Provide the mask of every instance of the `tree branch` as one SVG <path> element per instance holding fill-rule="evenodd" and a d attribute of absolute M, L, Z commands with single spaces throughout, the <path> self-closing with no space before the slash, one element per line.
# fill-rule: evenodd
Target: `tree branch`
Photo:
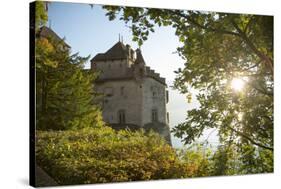
<path fill-rule="evenodd" d="M 248 33 L 247 32 L 248 27 L 252 24 L 253 20 L 253 16 L 251 16 L 250 20 L 248 22 L 243 31 L 244 33 Z"/>
<path fill-rule="evenodd" d="M 258 57 L 265 62 L 265 63 L 269 68 L 272 74 L 274 70 L 273 67 L 273 60 L 257 49 L 247 36 L 238 26 L 232 19 L 232 22 L 233 26 L 234 26 L 238 33 L 231 31 L 226 30 L 217 28 L 208 27 L 201 24 L 200 24 L 193 19 L 189 16 L 178 11 L 174 11 L 173 13 L 178 16 L 185 18 L 187 21 L 189 23 L 195 26 L 208 31 L 231 35 L 239 37 L 241 37 L 254 53 L 257 54 Z M 247 28 L 249 24 L 248 22 L 248 25 L 245 27 Z M 252 19 L 249 21 L 250 22 Z"/>
<path fill-rule="evenodd" d="M 272 74 L 273 72 L 273 60 L 257 49 L 255 46 L 250 40 L 247 36 L 239 27 L 233 19 L 232 18 L 232 23 L 235 28 L 240 35 L 239 36 L 243 39 L 244 39 L 245 42 L 256 55 L 262 60 L 264 60 L 265 63 L 269 68 Z"/>
<path fill-rule="evenodd" d="M 193 19 L 189 16 L 185 14 L 183 14 L 178 11 L 174 11 L 174 13 L 178 16 L 185 18 L 189 23 L 198 27 L 202 29 L 204 29 L 208 31 L 222 33 L 222 34 L 226 34 L 230 35 L 239 36 L 240 38 L 240 34 L 238 33 L 226 30 L 217 28 L 208 27 L 201 24 L 200 24 Z"/>
<path fill-rule="evenodd" d="M 270 147 L 255 141 L 248 136 L 241 132 L 232 128 L 233 127 L 227 126 L 229 129 L 236 133 L 240 136 L 246 139 L 252 143 L 253 144 L 262 148 L 267 149 L 272 151 L 275 149 L 271 147 Z"/>
<path fill-rule="evenodd" d="M 266 90 L 261 89 L 256 86 L 252 84 L 250 84 L 254 89 L 263 94 L 269 96 L 273 97 L 274 94 L 272 90 L 272 92 L 265 89 Z"/>

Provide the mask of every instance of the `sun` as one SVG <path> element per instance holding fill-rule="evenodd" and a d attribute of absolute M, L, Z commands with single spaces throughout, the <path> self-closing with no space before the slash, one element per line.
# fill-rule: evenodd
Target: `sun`
<path fill-rule="evenodd" d="M 245 81 L 240 78 L 233 78 L 231 82 L 231 88 L 236 91 L 238 92 L 243 90 L 245 83 Z"/>

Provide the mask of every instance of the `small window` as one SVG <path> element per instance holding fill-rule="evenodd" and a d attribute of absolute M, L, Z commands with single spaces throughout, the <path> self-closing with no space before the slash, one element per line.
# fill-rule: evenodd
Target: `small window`
<path fill-rule="evenodd" d="M 139 74 L 140 76 L 144 76 L 144 71 L 141 67 L 139 70 Z"/>
<path fill-rule="evenodd" d="M 103 104 L 107 104 L 108 102 L 107 98 L 106 100 L 105 98 L 103 101 Z"/>
<path fill-rule="evenodd" d="M 157 109 L 152 109 L 152 122 L 157 122 L 158 120 L 158 114 Z"/>
<path fill-rule="evenodd" d="M 112 87 L 109 87 L 105 88 L 104 92 L 105 96 L 109 97 L 113 96 L 113 88 Z"/>
<path fill-rule="evenodd" d="M 170 102 L 169 101 L 169 93 L 167 89 L 166 94 L 166 103 Z"/>
<path fill-rule="evenodd" d="M 169 112 L 167 112 L 167 123 L 169 123 Z"/>
<path fill-rule="evenodd" d="M 125 110 L 119 110 L 118 113 L 119 124 L 123 124 L 126 123 L 125 112 Z"/>
<path fill-rule="evenodd" d="M 151 88 L 150 88 L 152 93 L 152 97 L 157 97 L 158 93 L 158 88 L 155 86 L 151 86 Z"/>
<path fill-rule="evenodd" d="M 124 94 L 124 89 L 123 85 L 120 89 L 120 95 L 123 96 Z"/>

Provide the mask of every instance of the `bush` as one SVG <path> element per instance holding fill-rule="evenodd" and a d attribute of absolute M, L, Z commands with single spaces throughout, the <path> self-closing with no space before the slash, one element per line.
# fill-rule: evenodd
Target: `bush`
<path fill-rule="evenodd" d="M 212 160 L 211 162 L 212 153 L 211 149 L 205 147 L 201 144 L 194 144 L 189 147 L 190 148 L 185 149 L 181 149 L 178 154 L 178 156 L 181 160 L 181 161 L 184 165 L 187 178 L 188 177 L 197 177 L 212 176 L 211 172 Z"/>
<path fill-rule="evenodd" d="M 36 160 L 38 165 L 43 169 L 60 184 L 71 184 L 94 183 L 129 181 L 162 179 L 175 178 L 181 178 L 189 175 L 186 168 L 177 157 L 175 150 L 162 139 L 158 134 L 151 132 L 145 135 L 143 131 L 133 132 L 126 130 L 115 131 L 107 126 L 102 128 L 87 128 L 79 130 L 55 131 L 37 131 L 36 142 Z"/>
<path fill-rule="evenodd" d="M 176 150 L 166 143 L 164 139 L 154 132 L 145 133 L 144 131 L 135 131 L 123 130 L 117 131 L 107 126 L 96 128 L 86 128 L 78 130 L 54 131 L 37 131 L 36 136 L 36 163 L 52 177 L 59 185 L 94 183 L 117 182 L 129 181 L 150 180 L 180 178 L 210 176 L 273 172 L 271 153 L 264 151 L 260 151 L 260 155 L 256 154 L 255 162 L 261 165 L 251 165 L 253 158 L 248 157 L 249 162 L 247 162 L 244 155 L 239 153 L 232 147 L 225 148 L 224 146 L 220 147 L 215 151 L 211 151 L 201 146 L 194 146 L 187 149 Z M 240 160 L 241 156 L 245 158 Z"/>

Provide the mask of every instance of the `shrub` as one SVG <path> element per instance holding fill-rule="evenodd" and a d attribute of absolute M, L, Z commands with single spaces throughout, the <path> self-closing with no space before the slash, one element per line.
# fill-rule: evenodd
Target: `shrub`
<path fill-rule="evenodd" d="M 92 183 L 115 182 L 125 181 L 148 180 L 174 178 L 180 178 L 188 176 L 187 170 L 177 157 L 175 150 L 162 139 L 158 134 L 151 132 L 145 135 L 143 131 L 132 132 L 128 130 L 124 130 L 116 131 L 108 127 L 101 128 L 86 128 L 79 130 L 55 131 L 37 131 L 36 140 L 36 160 L 38 165 L 43 169 L 60 184 L 73 184 Z"/>

